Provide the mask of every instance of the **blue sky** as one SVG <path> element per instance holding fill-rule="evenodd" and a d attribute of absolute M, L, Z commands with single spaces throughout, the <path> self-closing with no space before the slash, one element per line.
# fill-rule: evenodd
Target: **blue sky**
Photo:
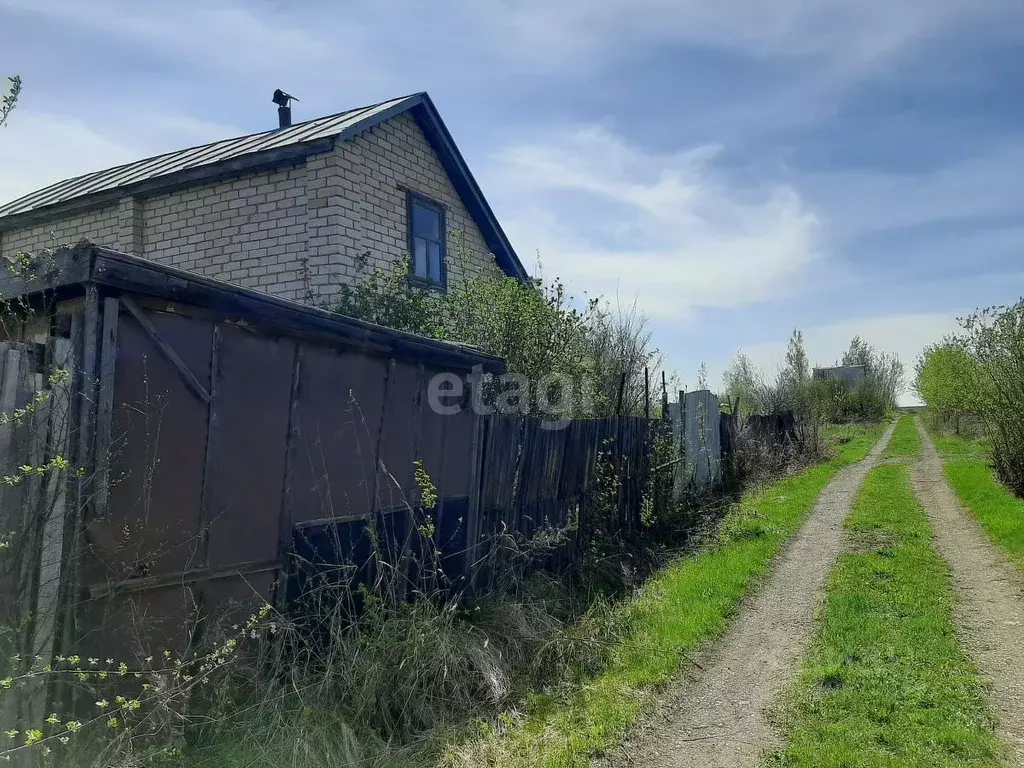
<path fill-rule="evenodd" d="M 831 363 L 855 332 L 911 362 L 922 345 L 955 328 L 955 316 L 978 306 L 1014 300 L 1024 292 L 1024 9 L 1020 0 L 506 0 L 383 0 L 362 4 L 177 0 L 173 3 L 51 0 L 0 0 L 0 74 L 19 72 L 27 84 L 22 105 L 0 143 L 0 197 L 6 200 L 58 179 L 167 150 L 271 127 L 277 119 L 268 95 L 277 86 L 299 96 L 296 120 L 420 90 L 429 90 L 524 262 L 532 267 L 538 250 L 545 275 L 563 277 L 576 293 L 600 293 L 647 311 L 669 368 L 692 386 L 700 361 L 707 361 L 713 386 L 738 347 L 771 373 L 792 328 L 803 328 L 813 361 Z"/>

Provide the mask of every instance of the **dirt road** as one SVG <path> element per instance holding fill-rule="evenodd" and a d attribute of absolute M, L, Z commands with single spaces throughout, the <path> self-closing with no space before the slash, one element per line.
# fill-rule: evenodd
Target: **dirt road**
<path fill-rule="evenodd" d="M 792 679 L 813 630 L 814 613 L 829 573 L 843 547 L 842 527 L 865 475 L 876 465 L 896 425 L 892 425 L 864 460 L 841 471 L 824 490 L 805 524 L 776 563 L 773 571 L 757 594 L 741 610 L 727 633 L 697 670 L 673 690 L 647 728 L 614 764 L 650 768 L 725 768 L 754 766 L 763 750 L 773 745 L 774 735 L 765 710 Z"/>
<path fill-rule="evenodd" d="M 1016 766 L 1024 766 L 1024 581 L 1020 573 L 963 508 L 944 477 L 941 460 L 930 438 L 917 421 L 922 440 L 922 458 L 916 465 L 912 476 L 915 489 L 935 531 L 935 547 L 949 564 L 958 598 L 956 613 L 958 635 L 962 644 L 990 684 L 997 723 L 997 734 L 1013 751 Z"/>

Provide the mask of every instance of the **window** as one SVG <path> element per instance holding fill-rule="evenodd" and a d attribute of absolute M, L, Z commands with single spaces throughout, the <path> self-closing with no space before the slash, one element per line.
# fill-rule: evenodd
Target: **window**
<path fill-rule="evenodd" d="M 444 208 L 438 203 L 415 193 L 409 192 L 408 199 L 409 246 L 412 263 L 412 277 L 415 282 L 444 287 L 446 283 L 445 250 L 446 235 Z"/>

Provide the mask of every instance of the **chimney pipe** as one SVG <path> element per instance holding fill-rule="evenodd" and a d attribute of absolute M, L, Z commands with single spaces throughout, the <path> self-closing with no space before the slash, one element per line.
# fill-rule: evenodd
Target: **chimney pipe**
<path fill-rule="evenodd" d="M 298 101 L 297 98 L 279 89 L 275 89 L 271 100 L 278 105 L 279 128 L 285 128 L 292 125 L 290 101 Z"/>

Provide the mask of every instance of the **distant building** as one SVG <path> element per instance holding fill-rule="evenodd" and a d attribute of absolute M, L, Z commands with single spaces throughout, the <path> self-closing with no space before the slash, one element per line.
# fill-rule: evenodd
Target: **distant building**
<path fill-rule="evenodd" d="M 856 366 L 839 366 L 824 368 L 813 368 L 813 379 L 839 379 L 848 389 L 852 389 L 865 378 L 865 367 L 861 365 Z"/>

